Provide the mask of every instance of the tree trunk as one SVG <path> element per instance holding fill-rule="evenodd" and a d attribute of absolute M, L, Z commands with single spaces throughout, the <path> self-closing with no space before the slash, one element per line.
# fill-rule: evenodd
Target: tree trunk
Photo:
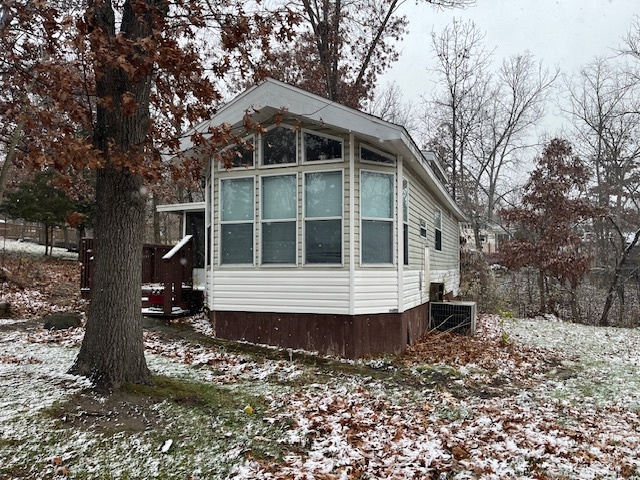
<path fill-rule="evenodd" d="M 640 239 L 640 230 L 636 230 L 634 237 L 630 243 L 626 246 L 617 262 L 615 270 L 612 276 L 612 279 L 608 289 L 604 307 L 598 323 L 601 326 L 609 326 L 609 315 L 613 302 L 613 297 L 614 293 L 618 292 L 620 287 L 620 283 L 624 281 L 622 278 L 622 271 L 628 259 L 631 252 Z"/>
<path fill-rule="evenodd" d="M 150 375 L 144 355 L 141 308 L 142 236 L 144 221 L 144 200 L 140 192 L 142 184 L 141 178 L 113 168 L 107 168 L 98 172 L 96 191 L 97 219 L 95 227 L 95 262 L 91 302 L 85 336 L 80 352 L 72 369 L 73 373 L 90 377 L 99 388 L 110 389 L 117 388 L 123 383 L 149 383 Z"/>
<path fill-rule="evenodd" d="M 109 102 L 98 102 L 93 134 L 94 146 L 104 157 L 104 166 L 98 170 L 96 187 L 95 262 L 91 302 L 85 335 L 80 352 L 71 371 L 91 378 L 99 389 L 116 389 L 124 383 L 149 383 L 151 377 L 144 355 L 141 308 L 142 249 L 143 244 L 145 199 L 142 192 L 143 178 L 139 173 L 132 173 L 125 165 L 129 162 L 140 165 L 148 152 L 145 146 L 150 126 L 150 113 L 149 109 L 152 75 L 150 67 L 151 51 L 133 47 L 127 59 L 131 68 L 124 70 L 117 64 L 96 63 L 96 96 Z M 125 0 L 120 30 L 128 40 L 152 39 L 153 28 L 162 29 L 162 22 L 168 7 L 162 0 L 148 0 L 142 3 Z M 93 50 L 100 52 L 108 42 L 116 37 L 117 20 L 111 2 L 88 1 L 90 18 L 95 27 L 91 38 Z"/>
<path fill-rule="evenodd" d="M 540 313 L 546 313 L 545 291 L 544 272 L 541 270 L 539 270 L 538 278 L 539 292 L 540 297 L 539 300 L 539 307 Z"/>
<path fill-rule="evenodd" d="M 44 224 L 45 238 L 45 250 L 44 254 L 45 258 L 48 254 L 49 242 L 49 226 L 46 224 Z"/>

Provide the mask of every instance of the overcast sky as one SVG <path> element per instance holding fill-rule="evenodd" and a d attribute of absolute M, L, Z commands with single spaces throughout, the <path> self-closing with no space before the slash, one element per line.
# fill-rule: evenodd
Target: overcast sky
<path fill-rule="evenodd" d="M 400 86 L 405 100 L 415 102 L 433 89 L 433 75 L 426 70 L 435 65 L 430 42 L 432 31 L 439 32 L 455 18 L 472 19 L 480 30 L 486 33 L 484 43 L 487 50 L 495 48 L 494 61 L 496 68 L 505 57 L 528 50 L 550 68 L 558 67 L 565 73 L 570 74 L 597 56 L 612 55 L 614 49 L 622 43 L 622 38 L 629 30 L 635 16 L 640 15 L 640 0 L 476 0 L 476 6 L 461 10 L 437 11 L 423 3 L 416 5 L 416 0 L 407 0 L 402 10 L 410 18 L 409 33 L 401 47 L 401 58 L 381 80 L 381 86 L 392 80 Z"/>

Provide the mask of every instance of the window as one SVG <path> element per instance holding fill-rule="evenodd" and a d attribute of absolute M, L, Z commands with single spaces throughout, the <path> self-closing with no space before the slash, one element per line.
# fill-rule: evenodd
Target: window
<path fill-rule="evenodd" d="M 295 164 L 297 161 L 297 138 L 296 131 L 290 128 L 282 126 L 278 126 L 265 133 L 262 138 L 262 165 L 266 166 L 270 166 L 290 164 Z"/>
<path fill-rule="evenodd" d="M 261 210 L 262 230 L 262 264 L 295 264 L 297 247 L 296 223 L 297 213 L 297 175 L 266 176 L 262 178 L 262 206 Z"/>
<path fill-rule="evenodd" d="M 305 245 L 305 263 L 311 264 L 315 263 L 322 264 L 342 264 L 342 219 L 343 211 L 342 172 L 337 170 L 332 172 L 315 172 L 305 174 L 305 221 L 304 225 Z"/>
<path fill-rule="evenodd" d="M 361 160 L 368 162 L 381 163 L 385 164 L 394 165 L 395 161 L 394 157 L 381 151 L 368 147 L 362 146 L 360 148 L 360 154 Z"/>
<path fill-rule="evenodd" d="M 304 158 L 305 162 L 331 161 L 342 160 L 343 156 L 343 143 L 341 139 L 331 137 L 315 133 L 305 132 L 303 134 L 303 142 Z"/>
<path fill-rule="evenodd" d="M 230 168 L 228 169 L 237 168 L 250 168 L 254 166 L 254 158 L 255 150 L 253 137 L 243 140 L 244 143 L 231 146 L 221 152 L 221 162 L 219 168 L 221 169 Z"/>
<path fill-rule="evenodd" d="M 253 264 L 254 260 L 253 246 L 254 238 L 254 178 L 226 179 L 221 181 L 221 209 L 220 264 Z"/>
<path fill-rule="evenodd" d="M 403 253 L 404 265 L 409 265 L 409 187 L 407 179 L 403 179 L 403 249 Z"/>
<path fill-rule="evenodd" d="M 393 263 L 393 216 L 394 210 L 393 206 L 394 190 L 393 186 L 394 174 L 362 171 L 360 180 L 361 208 L 361 260 L 362 264 L 381 263 Z"/>
<path fill-rule="evenodd" d="M 185 234 L 192 235 L 193 261 L 194 268 L 205 268 L 205 262 L 205 216 L 205 212 L 185 212 L 185 218 L 186 222 L 185 229 Z"/>
<path fill-rule="evenodd" d="M 442 250 L 442 214 L 441 210 L 436 208 L 434 214 L 435 239 L 435 248 L 438 252 Z"/>
<path fill-rule="evenodd" d="M 420 220 L 419 229 L 419 233 L 421 238 L 426 239 L 427 237 L 427 225 L 426 220 L 422 219 Z"/>

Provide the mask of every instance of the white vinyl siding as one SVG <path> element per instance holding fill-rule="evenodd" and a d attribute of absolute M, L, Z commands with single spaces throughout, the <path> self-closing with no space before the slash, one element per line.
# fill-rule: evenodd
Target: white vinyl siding
<path fill-rule="evenodd" d="M 443 209 L 424 185 L 415 175 L 412 171 L 407 171 L 405 162 L 404 176 L 409 180 L 410 197 L 409 208 L 409 267 L 405 267 L 404 273 L 405 277 L 404 284 L 404 295 L 405 309 L 412 303 L 411 296 L 414 289 L 418 290 L 418 285 L 408 284 L 414 281 L 418 284 L 420 279 L 410 272 L 423 270 L 424 260 L 424 249 L 428 246 L 430 254 L 430 278 L 426 280 L 430 283 L 444 283 L 448 291 L 457 291 L 458 286 L 456 273 L 459 267 L 459 229 L 457 220 L 447 210 Z M 435 251 L 435 209 L 441 210 L 442 251 Z M 426 236 L 420 236 L 423 229 Z M 420 223 L 424 221 L 424 228 Z"/>
<path fill-rule="evenodd" d="M 417 270 L 409 270 L 405 268 L 403 271 L 403 310 L 405 311 L 428 301 L 427 295 L 422 287 L 424 275 L 423 271 Z"/>
<path fill-rule="evenodd" d="M 354 280 L 354 300 L 355 314 L 389 313 L 390 312 L 398 311 L 398 275 L 395 269 L 390 268 L 385 270 L 377 269 L 363 269 L 355 271 Z"/>
<path fill-rule="evenodd" d="M 244 269 L 240 270 L 222 269 L 213 272 L 213 293 L 210 308 L 215 310 L 232 311 L 333 314 L 349 314 L 349 274 L 348 270 L 298 269 L 290 269 L 282 270 L 274 269 Z"/>

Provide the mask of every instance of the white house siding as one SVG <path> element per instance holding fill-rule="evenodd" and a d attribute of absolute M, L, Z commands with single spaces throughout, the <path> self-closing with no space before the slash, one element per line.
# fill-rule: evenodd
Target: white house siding
<path fill-rule="evenodd" d="M 394 311 L 398 311 L 398 277 L 396 269 L 382 270 L 378 268 L 361 269 L 354 272 L 354 299 L 355 315 L 364 314 L 387 313 Z"/>
<path fill-rule="evenodd" d="M 403 274 L 403 310 L 405 311 L 422 304 L 428 301 L 428 291 L 425 293 L 424 286 L 424 270 L 410 270 L 405 267 Z"/>
<path fill-rule="evenodd" d="M 297 313 L 340 314 L 349 314 L 349 273 L 343 270 L 277 270 L 271 269 L 257 270 L 251 269 L 233 270 L 221 269 L 213 273 L 212 301 L 209 306 L 212 310 L 231 311 Z"/>
<path fill-rule="evenodd" d="M 424 262 L 424 248 L 428 246 L 430 254 L 430 282 L 435 283 L 445 283 L 445 292 L 458 291 L 459 276 L 450 274 L 459 270 L 459 226 L 457 220 L 446 207 L 440 205 L 422 182 L 408 167 L 407 163 L 404 163 L 404 176 L 409 182 L 409 269 L 422 269 Z M 436 207 L 442 211 L 442 251 L 435 250 L 435 233 L 434 214 Z M 423 218 L 426 222 L 426 240 L 420 236 L 420 222 Z M 409 302 L 405 292 L 405 302 Z"/>
<path fill-rule="evenodd" d="M 459 292 L 460 277 L 458 269 L 451 269 L 447 270 L 431 270 L 431 283 L 440 283 L 444 284 L 445 292 L 451 292 L 455 297 Z"/>

